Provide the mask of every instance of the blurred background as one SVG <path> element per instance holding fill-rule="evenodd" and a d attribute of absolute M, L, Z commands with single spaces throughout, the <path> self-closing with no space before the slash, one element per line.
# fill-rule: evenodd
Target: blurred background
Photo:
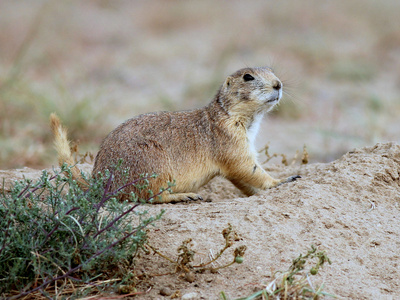
<path fill-rule="evenodd" d="M 15 168 L 26 166 L 36 168 L 48 167 L 58 164 L 48 123 L 49 114 L 55 110 L 69 129 L 71 139 L 78 142 L 81 152 L 89 151 L 96 153 L 102 138 L 117 125 L 135 115 L 151 111 L 189 109 L 204 106 L 211 100 L 226 76 L 244 66 L 271 66 L 283 82 L 286 93 L 279 107 L 264 119 L 257 142 L 260 149 L 269 142 L 271 154 L 275 152 L 292 156 L 306 144 L 312 162 L 329 162 L 354 148 L 386 141 L 400 141 L 400 0 L 274 1 L 203 1 L 57 0 L 50 1 L 32 0 L 1 0 L 0 5 L 0 169 Z"/>

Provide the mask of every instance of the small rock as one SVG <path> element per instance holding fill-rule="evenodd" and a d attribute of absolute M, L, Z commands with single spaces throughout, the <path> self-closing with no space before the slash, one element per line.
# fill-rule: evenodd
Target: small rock
<path fill-rule="evenodd" d="M 186 281 L 191 283 L 195 281 L 195 274 L 193 272 L 190 272 L 186 273 L 184 278 Z"/>
<path fill-rule="evenodd" d="M 246 214 L 244 218 L 247 222 L 248 221 L 252 222 L 252 223 L 257 221 L 258 219 L 258 217 L 253 215 Z"/>
<path fill-rule="evenodd" d="M 195 292 L 191 292 L 193 293 L 187 293 L 183 295 L 181 299 L 184 300 L 193 300 L 198 299 L 197 293 Z"/>
<path fill-rule="evenodd" d="M 171 289 L 167 287 L 165 287 L 160 290 L 160 295 L 165 296 L 169 296 L 173 294 L 171 293 L 173 293 Z"/>

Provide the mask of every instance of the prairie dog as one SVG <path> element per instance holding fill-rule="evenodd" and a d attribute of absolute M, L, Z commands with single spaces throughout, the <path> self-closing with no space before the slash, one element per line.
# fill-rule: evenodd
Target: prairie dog
<path fill-rule="evenodd" d="M 176 181 L 171 192 L 165 191 L 152 203 L 166 203 L 193 200 L 202 200 L 201 196 L 194 192 L 216 176 L 221 175 L 228 179 L 247 196 L 295 180 L 300 176 L 294 176 L 283 179 L 273 179 L 258 163 L 254 143 L 263 115 L 274 107 L 282 97 L 282 83 L 268 67 L 243 68 L 228 76 L 211 102 L 203 108 L 186 111 L 170 112 L 157 112 L 140 115 L 128 120 L 113 130 L 103 141 L 95 160 L 92 176 L 102 173 L 116 165 L 119 159 L 123 160 L 123 168 L 129 167 L 129 179 L 133 181 L 143 174 L 158 174 L 157 178 L 151 179 L 149 187 L 155 194 L 169 182 Z M 69 152 L 66 134 L 56 115 L 52 114 L 51 121 L 60 164 L 66 162 L 70 165 L 73 160 Z M 121 176 L 116 175 L 112 183 L 113 190 L 123 185 Z M 73 176 L 84 185 L 78 169 L 73 169 Z M 124 189 L 126 199 L 131 191 L 138 192 L 132 185 Z M 141 196 L 146 197 L 146 192 L 142 191 Z"/>

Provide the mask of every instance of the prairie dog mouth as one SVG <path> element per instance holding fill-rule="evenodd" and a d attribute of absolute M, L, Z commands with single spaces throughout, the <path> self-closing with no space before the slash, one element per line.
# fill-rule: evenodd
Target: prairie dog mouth
<path fill-rule="evenodd" d="M 280 100 L 282 96 L 282 93 L 280 89 L 277 94 L 277 95 L 275 94 L 273 98 L 266 101 L 268 103 L 276 102 Z"/>
<path fill-rule="evenodd" d="M 280 97 L 275 97 L 277 98 L 274 98 L 270 100 L 267 101 L 267 103 L 276 102 L 274 101 L 279 101 L 280 99 Z"/>

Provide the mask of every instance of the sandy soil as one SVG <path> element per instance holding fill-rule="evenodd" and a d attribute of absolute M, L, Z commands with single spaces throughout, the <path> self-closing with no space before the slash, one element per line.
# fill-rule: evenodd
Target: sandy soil
<path fill-rule="evenodd" d="M 176 250 L 183 240 L 192 237 L 196 256 L 196 263 L 206 259 L 211 248 L 215 254 L 224 244 L 221 232 L 230 222 L 241 238 L 235 245 L 247 245 L 244 263 L 223 269 L 217 274 L 205 273 L 196 275 L 194 282 L 190 283 L 175 275 L 156 277 L 152 280 L 153 288 L 143 299 L 165 299 L 160 294 L 161 289 L 167 287 L 173 292 L 178 290 L 187 299 L 216 299 L 222 290 L 232 297 L 247 296 L 271 281 L 271 274 L 277 270 L 286 270 L 300 253 L 306 253 L 312 244 L 327 252 L 333 264 L 325 266 L 312 280 L 313 285 L 325 284 L 325 291 L 337 295 L 339 299 L 395 299 L 400 293 L 400 253 L 400 221 L 398 217 L 400 210 L 400 146 L 394 143 L 386 143 L 351 151 L 332 163 L 287 167 L 271 166 L 267 168 L 274 177 L 284 177 L 298 173 L 303 177 L 296 182 L 283 185 L 248 198 L 244 197 L 226 180 L 217 177 L 199 192 L 210 202 L 197 202 L 148 206 L 149 213 L 155 213 L 165 208 L 165 215 L 150 234 L 150 243 L 171 257 L 176 257 Z M 149 255 L 139 261 L 139 267 L 148 273 L 166 273 L 174 270 L 171 265 L 157 256 Z M 6 182 L 23 177 L 33 178 L 39 175 L 40 171 L 26 168 L 21 170 L 0 171 L 0 178 L 6 178 Z M 230 251 L 221 261 L 231 261 Z"/>

